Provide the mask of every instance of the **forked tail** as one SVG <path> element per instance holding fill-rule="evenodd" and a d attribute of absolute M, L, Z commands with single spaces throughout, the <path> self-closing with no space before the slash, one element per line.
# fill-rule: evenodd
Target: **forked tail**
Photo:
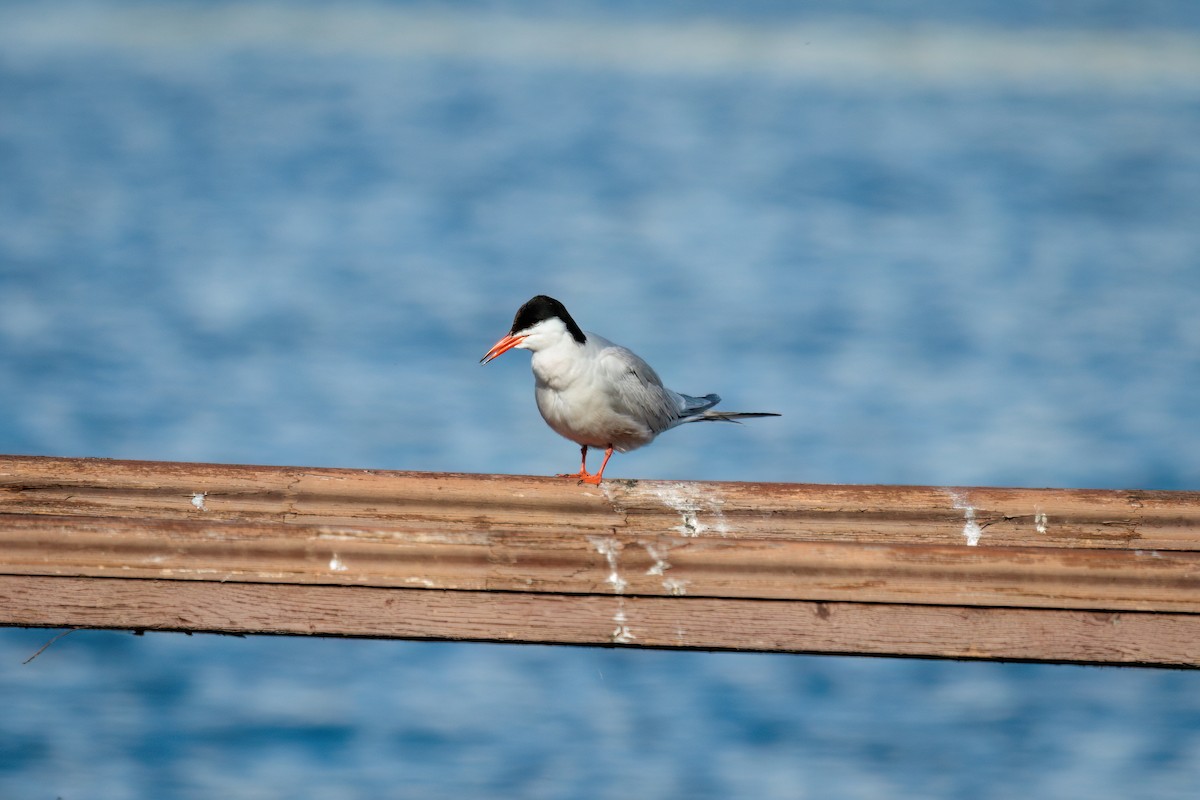
<path fill-rule="evenodd" d="M 707 421 L 717 421 L 738 423 L 740 419 L 760 417 L 777 417 L 782 415 L 774 412 L 726 412 L 722 411 L 708 410 L 696 415 L 691 416 L 685 419 L 684 422 Z"/>

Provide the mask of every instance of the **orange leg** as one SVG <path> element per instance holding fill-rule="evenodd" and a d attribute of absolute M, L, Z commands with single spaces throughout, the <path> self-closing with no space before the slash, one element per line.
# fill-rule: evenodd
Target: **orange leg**
<path fill-rule="evenodd" d="M 556 477 L 575 478 L 582 480 L 587 480 L 590 476 L 586 469 L 586 461 L 588 446 L 584 445 L 581 448 L 581 466 L 578 473 L 567 473 L 555 475 Z"/>
<path fill-rule="evenodd" d="M 555 477 L 575 478 L 583 482 L 593 485 L 599 485 L 601 481 L 603 472 L 613 452 L 612 446 L 608 447 L 605 452 L 605 456 L 598 472 L 593 475 L 588 473 L 586 467 L 586 461 L 588 446 L 584 445 L 581 448 L 581 466 L 578 473 L 572 473 L 560 474 Z"/>
<path fill-rule="evenodd" d="M 586 483 L 598 486 L 601 482 L 603 472 L 613 452 L 613 448 L 611 445 L 606 448 L 605 455 L 600 468 L 595 475 L 586 475 L 586 469 L 582 481 Z"/>

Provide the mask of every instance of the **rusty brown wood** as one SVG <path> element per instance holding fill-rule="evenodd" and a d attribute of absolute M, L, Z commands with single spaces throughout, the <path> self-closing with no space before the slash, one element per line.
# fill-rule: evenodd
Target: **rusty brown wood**
<path fill-rule="evenodd" d="M 76 598 L 96 586 L 92 613 L 77 601 L 54 624 L 248 630 L 211 621 L 172 622 L 163 597 L 228 596 L 296 599 L 283 614 L 344 588 L 411 606 L 426 603 L 479 610 L 478 620 L 448 624 L 443 638 L 610 644 L 615 611 L 598 627 L 583 622 L 596 607 L 658 608 L 618 643 L 635 645 L 1014 658 L 1123 663 L 1197 663 L 1193 622 L 1200 618 L 1200 493 L 1164 492 L 611 481 L 598 488 L 550 478 L 0 456 L 0 573 L 10 585 L 70 587 Z M 141 587 L 165 617 L 124 626 L 113 611 L 105 625 L 103 599 L 119 585 L 125 596 Z M 859 620 L 842 641 L 809 641 L 816 633 L 794 623 L 813 608 L 838 608 L 841 620 Z M 972 620 L 965 633 L 986 619 L 1014 643 L 976 649 L 972 639 L 930 633 L 948 620 Z M 538 634 L 514 634 L 503 607 L 540 620 L 572 608 L 571 636 L 548 622 Z M 311 632 L 281 624 L 277 632 L 440 637 L 434 629 L 412 634 L 323 624 Z M 0 606 L 0 624 L 48 624 L 13 615 L 7 602 Z M 1094 623 L 1099 618 L 1129 620 L 1119 635 Z M 662 626 L 705 633 L 673 643 Z M 1053 631 L 1017 643 L 1021 626 Z M 1170 645 L 1156 640 L 1166 629 L 1185 637 Z M 747 628 L 748 614 L 763 621 Z"/>
<path fill-rule="evenodd" d="M 540 531 L 406 531 L 393 528 L 282 524 L 31 515 L 4 517 L 0 569 L 10 574 L 403 587 L 458 590 L 676 596 L 1118 610 L 1200 612 L 1200 553 L 1177 551 L 1131 551 L 949 545 L 894 545 L 684 536 L 679 534 L 614 531 L 580 537 L 564 531 L 548 536 Z"/>
<path fill-rule="evenodd" d="M 1068 663 L 1194 667 L 1200 663 L 1200 615 L 797 602 L 443 591 L 351 587 L 0 576 L 0 603 L 11 624 L 44 627 L 71 627 L 265 634 L 316 635 L 806 653 L 1047 661 Z"/>
<path fill-rule="evenodd" d="M 1010 546 L 1196 550 L 1200 527 L 1200 492 L 1182 492 L 732 483 L 613 480 L 598 488 L 560 479 L 522 476 L 428 473 L 0 456 L 0 512 L 109 516 L 117 514 L 165 519 L 252 520 L 333 526 L 365 519 L 373 525 L 413 527 L 429 521 L 438 530 L 540 530 L 544 532 L 671 531 L 683 535 L 896 544 L 964 544 L 977 533 L 981 544 Z"/>

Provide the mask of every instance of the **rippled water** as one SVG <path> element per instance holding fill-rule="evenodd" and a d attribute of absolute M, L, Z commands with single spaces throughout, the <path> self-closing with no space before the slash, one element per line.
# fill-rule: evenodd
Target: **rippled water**
<path fill-rule="evenodd" d="M 767 8 L 560 9 L 521 16 L 379 3 L 336 12 L 317 5 L 80 3 L 58 7 L 11 3 L 0 18 L 0 452 L 384 468 L 552 473 L 574 467 L 577 449 L 546 429 L 534 409 L 526 355 L 476 364 L 532 293 L 562 298 L 582 325 L 638 350 L 679 391 L 722 394 L 729 409 L 781 411 L 785 417 L 735 426 L 690 426 L 609 464 L 612 477 L 1195 489 L 1200 482 L 1200 313 L 1200 89 L 1200 17 L 1190 4 L 1161 4 L 1129 26 L 1117 7 L 1053 16 L 1023 3 L 911 16 L 862 4 L 851 18 L 820 4 L 793 18 Z M 0 630 L 0 796 L 25 797 L 885 797 L 1191 797 L 1200 781 L 1200 695 L 1192 673 L 1015 665 L 390 642 L 74 633 L 22 667 L 53 632 Z"/>

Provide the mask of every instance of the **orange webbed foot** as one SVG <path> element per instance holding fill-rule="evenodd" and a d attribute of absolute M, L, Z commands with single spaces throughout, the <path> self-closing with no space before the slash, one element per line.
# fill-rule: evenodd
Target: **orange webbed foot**
<path fill-rule="evenodd" d="M 576 479 L 580 482 L 595 486 L 599 486 L 601 482 L 604 469 L 614 449 L 611 446 L 607 448 L 604 459 L 598 472 L 594 474 L 588 473 L 586 469 L 586 459 L 588 446 L 581 446 L 581 467 L 579 473 L 568 473 L 555 475 L 556 477 L 565 478 L 572 478 Z"/>
<path fill-rule="evenodd" d="M 594 475 L 583 471 L 576 473 L 564 473 L 555 475 L 555 477 L 561 478 L 574 479 L 582 483 L 587 483 L 593 485 L 599 485 L 601 479 L 599 474 Z"/>

